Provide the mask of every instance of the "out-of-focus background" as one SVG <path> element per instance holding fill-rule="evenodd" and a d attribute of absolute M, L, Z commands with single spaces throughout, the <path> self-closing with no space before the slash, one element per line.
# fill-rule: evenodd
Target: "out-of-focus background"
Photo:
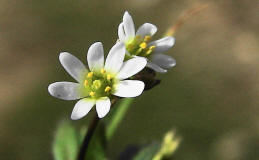
<path fill-rule="evenodd" d="M 153 139 L 160 139 L 166 131 L 174 127 L 183 140 L 174 156 L 175 160 L 189 159 L 194 160 L 257 160 L 259 156 L 259 99 L 259 27 L 258 0 L 247 1 L 243 0 L 196 1 L 186 0 L 116 0 L 112 1 L 62 0 L 21 0 L 17 1 L 1 0 L 0 5 L 0 125 L 0 159 L 7 160 L 41 160 L 52 159 L 51 146 L 55 130 L 59 122 L 63 119 L 69 119 L 75 101 L 64 101 L 53 98 L 47 93 L 47 85 L 56 81 L 73 81 L 59 63 L 58 56 L 61 51 L 68 51 L 86 62 L 86 53 L 90 45 L 97 41 L 103 42 L 106 54 L 117 39 L 117 27 L 126 9 L 133 15 L 136 27 L 148 21 L 156 25 L 159 29 L 156 36 L 157 39 L 171 26 L 184 11 L 198 4 L 208 4 L 208 8 L 189 19 L 176 34 L 176 44 L 167 54 L 172 55 L 177 61 L 177 65 L 166 74 L 159 76 L 163 83 L 151 90 L 146 92 L 134 102 L 120 127 L 109 145 L 108 156 L 115 160 L 128 144 L 147 142 Z M 76 126 L 87 123 L 95 112 L 93 111 L 83 120 L 72 122 Z"/>

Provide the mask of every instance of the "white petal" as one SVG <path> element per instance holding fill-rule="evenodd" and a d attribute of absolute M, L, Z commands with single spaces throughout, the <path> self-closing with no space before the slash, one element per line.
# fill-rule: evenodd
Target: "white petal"
<path fill-rule="evenodd" d="M 156 41 L 151 42 L 149 45 L 150 46 L 152 46 L 153 45 L 157 47 L 154 49 L 154 53 L 160 53 L 164 52 L 168 50 L 174 45 L 175 41 L 176 40 L 172 37 L 165 37 Z"/>
<path fill-rule="evenodd" d="M 118 28 L 118 34 L 120 41 L 124 42 L 126 37 L 124 29 L 123 22 L 121 23 L 120 24 Z"/>
<path fill-rule="evenodd" d="M 75 105 L 72 112 L 71 117 L 72 120 L 77 120 L 85 116 L 91 109 L 95 104 L 95 101 L 93 100 L 88 98 L 84 98 L 84 99 L 79 100 Z"/>
<path fill-rule="evenodd" d="M 123 80 L 125 81 L 120 81 L 117 85 L 115 89 L 115 93 L 112 93 L 115 95 L 121 97 L 134 97 L 138 96 L 143 92 L 145 84 L 141 81 L 135 80 Z"/>
<path fill-rule="evenodd" d="M 79 82 L 81 81 L 83 76 L 84 76 L 86 72 L 88 72 L 86 68 L 82 62 L 77 58 L 71 54 L 66 52 L 61 52 L 63 53 L 60 53 L 59 59 L 62 65 L 65 69 L 73 78 Z"/>
<path fill-rule="evenodd" d="M 72 100 L 79 99 L 85 96 L 81 94 L 83 93 L 80 93 L 80 84 L 71 82 L 56 82 L 54 83 L 53 83 L 48 86 L 48 90 L 51 95 L 57 98 L 65 100 Z"/>
<path fill-rule="evenodd" d="M 126 36 L 126 39 L 132 37 L 136 36 L 135 35 L 135 28 L 133 20 L 130 14 L 126 11 L 124 14 L 123 19 L 123 23 Z"/>
<path fill-rule="evenodd" d="M 157 27 L 155 25 L 148 23 L 143 24 L 142 27 L 141 25 L 137 31 L 136 35 L 140 35 L 145 36 L 147 35 L 152 36 L 157 32 Z"/>
<path fill-rule="evenodd" d="M 103 68 L 104 62 L 104 55 L 103 46 L 101 42 L 97 42 L 93 44 L 92 44 L 89 49 L 88 52 L 87 57 L 88 65 L 91 71 L 95 70 L 95 69 L 97 70 Z"/>
<path fill-rule="evenodd" d="M 111 104 L 110 99 L 107 97 L 103 97 L 99 99 L 96 101 L 96 110 L 99 118 L 102 118 L 109 112 Z"/>
<path fill-rule="evenodd" d="M 176 64 L 175 58 L 174 60 L 171 56 L 169 56 L 164 54 L 158 53 L 157 54 L 153 54 L 151 58 L 151 61 L 156 64 L 163 68 L 169 69 L 170 68 L 175 66 Z"/>
<path fill-rule="evenodd" d="M 123 63 L 124 58 L 125 54 L 125 47 L 123 43 L 121 42 L 117 42 L 111 49 L 106 59 L 105 65 L 105 69 L 108 71 L 115 73 L 117 73 L 120 69 Z"/>
<path fill-rule="evenodd" d="M 162 68 L 156 64 L 151 62 L 148 62 L 146 66 L 152 69 L 157 72 L 161 73 L 165 73 L 168 71 Z"/>
<path fill-rule="evenodd" d="M 117 76 L 118 79 L 125 79 L 130 77 L 134 75 L 143 69 L 146 65 L 147 64 L 147 60 L 144 58 L 140 57 L 136 57 L 134 58 L 133 58 L 123 63 L 123 65 Z"/>

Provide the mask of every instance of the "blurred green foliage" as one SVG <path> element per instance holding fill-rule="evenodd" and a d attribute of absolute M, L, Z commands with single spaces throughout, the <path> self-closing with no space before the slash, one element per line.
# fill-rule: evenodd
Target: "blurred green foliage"
<path fill-rule="evenodd" d="M 55 136 L 55 139 L 53 143 L 53 155 L 55 160 L 75 160 L 77 156 L 79 149 L 80 146 L 79 135 L 73 126 L 68 122 L 63 121 L 60 125 Z"/>

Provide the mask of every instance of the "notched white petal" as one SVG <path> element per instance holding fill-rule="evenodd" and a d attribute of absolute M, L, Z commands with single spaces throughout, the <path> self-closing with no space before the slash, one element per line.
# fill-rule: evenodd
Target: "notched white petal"
<path fill-rule="evenodd" d="M 123 65 L 117 76 L 117 78 L 123 80 L 121 79 L 126 79 L 136 74 L 142 70 L 146 65 L 147 64 L 147 60 L 144 58 L 140 57 L 137 57 L 133 58 L 123 63 Z"/>
<path fill-rule="evenodd" d="M 85 96 L 81 94 L 83 93 L 80 93 L 80 84 L 71 82 L 56 82 L 54 83 L 53 83 L 48 86 L 48 90 L 50 94 L 54 97 L 65 100 L 72 100 L 79 99 Z"/>
<path fill-rule="evenodd" d="M 118 28 L 118 36 L 120 40 L 120 41 L 124 42 L 126 37 L 124 29 L 123 22 L 121 23 L 120 24 Z"/>
<path fill-rule="evenodd" d="M 177 64 L 176 63 L 175 59 L 168 55 L 163 54 L 159 53 L 155 54 L 153 54 L 151 58 L 151 61 L 156 64 L 163 68 L 168 69 L 173 67 Z"/>
<path fill-rule="evenodd" d="M 135 35 L 135 28 L 133 20 L 130 14 L 126 11 L 124 14 L 123 19 L 123 23 L 126 36 L 126 39 L 132 37 L 136 36 Z"/>
<path fill-rule="evenodd" d="M 109 98 L 107 97 L 103 97 L 99 99 L 96 101 L 96 110 L 99 118 L 102 118 L 107 115 L 107 114 L 110 110 L 111 103 Z"/>
<path fill-rule="evenodd" d="M 103 46 L 101 42 L 97 42 L 93 44 L 92 44 L 89 49 L 88 52 L 87 57 L 88 65 L 91 71 L 95 70 L 95 69 L 97 70 L 103 68 L 104 64 L 104 55 Z"/>
<path fill-rule="evenodd" d="M 85 98 L 80 100 L 75 104 L 75 105 L 72 112 L 71 117 L 72 120 L 76 120 L 80 119 L 86 115 L 88 114 L 88 113 L 95 104 L 95 101 L 91 99 L 87 98 Z"/>
<path fill-rule="evenodd" d="M 168 71 L 162 68 L 156 64 L 151 62 L 148 62 L 146 66 L 152 69 L 157 72 L 161 73 L 165 73 Z"/>
<path fill-rule="evenodd" d="M 81 81 L 83 77 L 87 72 L 87 70 L 83 63 L 77 58 L 71 54 L 66 52 L 61 52 L 63 53 L 60 53 L 59 59 L 62 65 L 65 69 L 73 78 L 79 82 Z"/>
<path fill-rule="evenodd" d="M 123 43 L 121 42 L 117 42 L 111 49 L 106 59 L 105 65 L 105 69 L 108 71 L 115 73 L 117 73 L 120 69 L 123 63 L 124 58 L 125 54 L 125 47 Z"/>
<path fill-rule="evenodd" d="M 147 35 L 152 36 L 157 32 L 157 27 L 154 25 L 150 23 L 146 23 L 142 25 L 142 27 L 141 25 L 137 31 L 136 35 L 140 35 L 145 36 Z"/>
<path fill-rule="evenodd" d="M 152 45 L 156 46 L 156 47 L 153 52 L 154 53 L 160 53 L 164 52 L 168 50 L 174 45 L 175 41 L 176 40 L 172 37 L 168 36 L 169 37 L 165 37 L 161 39 L 154 41 L 149 44 L 149 46 L 153 46 Z"/>
<path fill-rule="evenodd" d="M 134 97 L 138 96 L 143 92 L 145 84 L 141 81 L 135 80 L 123 80 L 125 81 L 121 81 L 116 85 L 115 92 L 113 94 L 120 97 Z"/>

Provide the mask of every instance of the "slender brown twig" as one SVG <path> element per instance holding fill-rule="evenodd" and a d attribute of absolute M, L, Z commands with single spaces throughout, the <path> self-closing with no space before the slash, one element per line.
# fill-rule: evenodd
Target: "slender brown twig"
<path fill-rule="evenodd" d="M 174 25 L 168 29 L 165 35 L 168 36 L 172 36 L 174 35 L 176 30 L 180 28 L 186 21 L 188 19 L 198 13 L 202 10 L 208 7 L 208 4 L 200 4 L 198 5 L 197 5 L 189 9 L 184 11 L 182 15 L 182 16 L 179 17 Z"/>

